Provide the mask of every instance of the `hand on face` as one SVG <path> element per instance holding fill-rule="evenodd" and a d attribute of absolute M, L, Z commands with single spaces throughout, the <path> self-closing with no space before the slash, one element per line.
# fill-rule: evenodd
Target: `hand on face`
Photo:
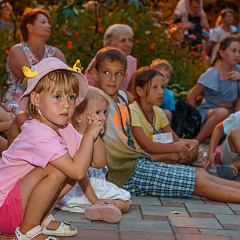
<path fill-rule="evenodd" d="M 95 140 L 100 132 L 102 134 L 104 133 L 105 117 L 104 119 L 99 115 L 98 115 L 95 113 L 88 113 L 87 116 L 87 127 L 85 131 L 85 135 L 88 130 L 92 131 L 93 135 L 94 136 L 95 136 L 94 138 Z M 96 133 L 97 135 L 95 135 Z"/>
<path fill-rule="evenodd" d="M 228 73 L 228 76 L 230 80 L 240 80 L 240 73 L 237 71 L 232 71 Z"/>

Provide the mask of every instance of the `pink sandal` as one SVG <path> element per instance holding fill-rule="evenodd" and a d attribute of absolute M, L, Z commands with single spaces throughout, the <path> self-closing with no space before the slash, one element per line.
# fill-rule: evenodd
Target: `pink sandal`
<path fill-rule="evenodd" d="M 116 223 L 120 221 L 122 216 L 120 209 L 115 206 L 110 204 L 105 204 L 107 205 L 92 205 L 85 209 L 85 216 L 87 219 L 94 220 L 100 220 L 111 223 Z"/>
<path fill-rule="evenodd" d="M 37 236 L 37 235 L 42 234 L 42 229 L 40 225 L 38 225 L 29 231 L 24 235 L 19 231 L 20 227 L 17 227 L 15 231 L 15 234 L 18 240 L 30 240 Z M 49 237 L 44 240 L 58 240 L 58 239 L 51 236 L 49 236 Z"/>
<path fill-rule="evenodd" d="M 48 217 L 43 220 L 41 225 L 42 229 L 42 233 L 46 235 L 61 236 L 69 236 L 67 237 L 73 236 L 77 234 L 77 229 L 71 230 L 70 226 L 71 224 L 67 222 L 61 222 L 61 223 L 58 229 L 54 230 L 49 230 L 46 228 L 49 224 L 50 222 L 55 220 L 52 214 L 51 213 Z"/>

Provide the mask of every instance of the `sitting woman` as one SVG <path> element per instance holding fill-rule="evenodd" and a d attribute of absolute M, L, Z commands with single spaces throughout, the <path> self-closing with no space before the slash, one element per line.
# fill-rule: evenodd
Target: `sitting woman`
<path fill-rule="evenodd" d="M 229 36 L 221 40 L 215 61 L 213 63 L 213 67 L 211 67 L 203 74 L 202 74 L 197 83 L 192 89 L 189 94 L 187 98 L 187 102 L 193 106 L 194 106 L 197 99 L 200 95 L 204 94 L 204 98 L 201 104 L 198 108 L 201 115 L 202 121 L 202 127 L 196 138 L 199 142 L 203 142 L 206 138 L 210 137 L 216 125 L 228 117 L 229 114 L 240 110 L 240 101 L 239 97 L 240 81 L 240 67 L 238 63 L 240 59 L 240 39 L 233 37 Z"/>
<path fill-rule="evenodd" d="M 20 24 L 20 28 L 22 36 L 23 42 L 22 42 L 11 47 L 6 67 L 8 74 L 8 80 L 7 82 L 9 87 L 7 91 L 4 96 L 2 104 L 6 111 L 11 112 L 15 114 L 21 110 L 18 107 L 18 100 L 23 93 L 22 86 L 22 82 L 25 77 L 22 70 L 22 67 L 25 66 L 30 68 L 44 58 L 53 57 L 59 58 L 61 60 L 66 63 L 65 57 L 61 50 L 45 44 L 51 35 L 51 27 L 49 24 L 49 17 L 46 11 L 40 8 L 30 9 L 32 8 L 27 8 L 22 15 L 22 19 Z"/>
<path fill-rule="evenodd" d="M 133 44 L 133 36 L 134 34 L 132 29 L 130 26 L 123 24 L 115 24 L 113 25 L 109 26 L 104 35 L 103 43 L 104 47 L 110 46 L 115 47 L 123 51 L 127 59 L 127 67 L 126 74 L 127 72 L 127 77 L 126 81 L 122 84 L 122 90 L 124 90 L 127 94 L 129 100 L 133 102 L 133 96 L 128 91 L 131 85 L 130 83 L 133 73 L 136 71 L 137 67 L 137 59 L 130 55 L 132 50 Z M 85 72 L 85 75 L 87 78 L 90 86 L 97 86 L 97 82 L 93 79 L 92 72 L 94 68 L 95 62 L 95 57 L 94 57 L 88 66 Z"/>

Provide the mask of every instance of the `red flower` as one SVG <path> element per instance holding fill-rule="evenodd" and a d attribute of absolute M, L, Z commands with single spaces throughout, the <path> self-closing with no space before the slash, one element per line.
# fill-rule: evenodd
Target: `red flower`
<path fill-rule="evenodd" d="M 76 36 L 79 36 L 79 32 L 77 30 L 75 33 Z"/>
<path fill-rule="evenodd" d="M 101 23 L 102 21 L 102 19 L 100 18 L 98 18 L 98 22 Z"/>
<path fill-rule="evenodd" d="M 81 38 L 79 36 L 77 39 L 78 44 L 79 43 L 81 42 Z"/>
<path fill-rule="evenodd" d="M 151 52 L 152 51 L 155 50 L 155 45 L 153 43 L 150 47 Z"/>
<path fill-rule="evenodd" d="M 82 33 L 85 33 L 87 31 L 84 29 L 82 29 Z"/>
<path fill-rule="evenodd" d="M 72 49 L 73 46 L 73 42 L 71 41 L 67 41 L 67 45 L 68 49 Z"/>
<path fill-rule="evenodd" d="M 5 50 L 5 54 L 9 55 L 7 54 L 9 54 L 9 50 Z"/>
<path fill-rule="evenodd" d="M 99 27 L 98 30 L 98 32 L 103 32 L 105 30 L 101 27 Z"/>
<path fill-rule="evenodd" d="M 140 40 L 135 40 L 135 43 L 138 44 L 140 43 Z"/>
<path fill-rule="evenodd" d="M 196 48 L 197 46 L 197 48 L 201 49 L 202 44 L 201 46 L 201 44 L 197 44 Z"/>

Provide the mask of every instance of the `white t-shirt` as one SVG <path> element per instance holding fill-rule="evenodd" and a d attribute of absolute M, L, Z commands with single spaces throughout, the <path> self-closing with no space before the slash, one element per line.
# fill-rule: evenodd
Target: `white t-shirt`
<path fill-rule="evenodd" d="M 234 26 L 231 26 L 231 32 L 227 32 L 223 30 L 221 26 L 218 27 L 213 29 L 212 30 L 212 34 L 211 32 L 210 39 L 208 40 L 218 43 L 225 37 L 228 36 L 233 32 L 236 32 L 237 30 L 238 29 Z M 213 62 L 216 56 L 216 53 L 218 44 L 217 44 L 213 47 L 212 51 L 211 60 L 211 62 Z"/>

